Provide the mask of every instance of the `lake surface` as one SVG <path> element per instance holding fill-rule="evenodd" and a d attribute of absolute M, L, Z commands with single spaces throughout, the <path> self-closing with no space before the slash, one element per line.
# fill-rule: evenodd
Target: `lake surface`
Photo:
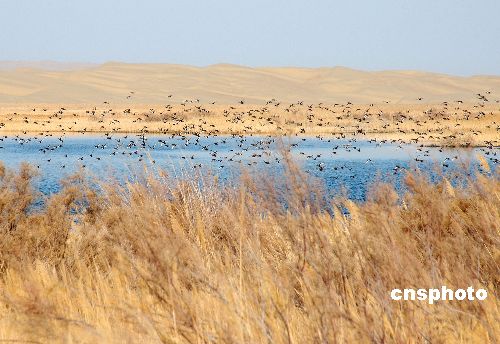
<path fill-rule="evenodd" d="M 444 149 L 394 143 L 316 138 L 285 138 L 279 139 L 271 137 L 202 137 L 119 135 L 107 136 L 103 134 L 60 137 L 0 137 L 0 159 L 7 167 L 18 168 L 21 162 L 28 162 L 38 168 L 40 175 L 35 186 L 46 195 L 60 190 L 59 181 L 82 167 L 103 180 L 113 177 L 121 180 L 131 179 L 146 166 L 164 169 L 172 175 L 186 176 L 196 170 L 217 175 L 222 180 L 230 180 L 238 176 L 242 168 L 279 174 L 283 164 L 280 147 L 289 147 L 294 160 L 308 173 L 322 180 L 328 192 L 334 193 L 344 187 L 352 200 L 365 200 L 367 188 L 375 181 L 381 180 L 394 183 L 400 189 L 404 170 L 418 168 L 431 172 L 436 166 L 451 175 L 459 163 L 470 161 L 472 167 L 478 166 L 476 159 L 478 153 L 487 158 L 493 170 L 496 166 L 499 148 Z"/>

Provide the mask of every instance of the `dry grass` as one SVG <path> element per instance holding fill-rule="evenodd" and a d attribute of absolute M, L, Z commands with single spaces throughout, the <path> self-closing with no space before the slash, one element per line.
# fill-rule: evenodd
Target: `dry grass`
<path fill-rule="evenodd" d="M 363 139 L 374 138 L 382 140 L 397 140 L 447 146 L 500 146 L 498 132 L 500 128 L 500 106 L 495 103 L 462 103 L 424 104 L 311 104 L 297 103 L 289 104 L 273 102 L 266 105 L 238 104 L 228 105 L 191 103 L 159 105 L 122 104 L 78 105 L 50 104 L 18 105 L 0 105 L 0 133 L 53 133 L 57 134 L 70 133 L 134 133 L 143 132 L 169 134 L 217 135 L 226 134 L 251 135 L 324 135 L 340 137 L 359 137 Z"/>
<path fill-rule="evenodd" d="M 147 177 L 144 181 L 120 188 L 115 185 L 103 185 L 103 192 L 96 194 L 78 176 L 68 180 L 61 192 L 47 199 L 44 208 L 33 211 L 29 207 L 38 196 L 32 190 L 33 171 L 26 165 L 17 173 L 0 168 L 0 341 L 110 343 L 138 342 L 165 343 L 324 343 L 363 342 L 386 343 L 497 342 L 499 338 L 500 186 L 498 177 L 478 175 L 463 188 L 453 188 L 449 183 L 431 184 L 422 175 L 408 175 L 406 181 L 409 192 L 399 198 L 391 185 L 377 185 L 366 203 L 356 204 L 343 198 L 330 205 L 321 203 L 321 188 L 290 165 L 284 181 L 245 176 L 238 187 L 219 187 L 207 179 L 201 185 L 195 177 L 172 181 L 167 177 Z M 453 288 L 486 288 L 489 296 L 482 302 L 397 302 L 390 300 L 389 293 L 392 288 L 431 288 L 443 285 Z"/>

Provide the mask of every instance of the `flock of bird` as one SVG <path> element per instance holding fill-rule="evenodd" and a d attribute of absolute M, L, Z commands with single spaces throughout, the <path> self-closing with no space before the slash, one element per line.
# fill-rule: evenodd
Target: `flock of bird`
<path fill-rule="evenodd" d="M 493 140 L 481 140 L 478 149 L 493 166 L 499 163 L 498 144 L 500 126 L 498 113 L 485 113 L 485 104 L 490 103 L 491 92 L 477 93 L 478 101 L 471 109 L 460 107 L 462 101 L 443 102 L 440 109 L 430 108 L 417 117 L 410 115 L 410 110 L 390 114 L 375 110 L 374 103 L 361 108 L 349 102 L 345 104 L 304 104 L 303 100 L 292 104 L 283 104 L 274 99 L 267 101 L 264 106 L 243 109 L 244 100 L 223 109 L 218 122 L 210 122 L 213 111 L 202 105 L 199 100 L 186 100 L 177 105 L 183 109 L 178 111 L 173 105 L 165 105 L 160 109 L 152 108 L 145 112 L 137 113 L 128 108 L 114 111 L 106 100 L 101 110 L 96 107 L 85 111 L 86 122 L 82 121 L 82 115 L 62 107 L 51 113 L 47 108 L 38 109 L 34 108 L 30 112 L 50 113 L 44 119 L 36 115 L 13 113 L 0 116 L 0 131 L 10 132 L 9 122 L 20 122 L 24 125 L 21 133 L 0 136 L 0 161 L 7 141 L 21 147 L 37 145 L 37 151 L 44 159 L 36 166 L 43 169 L 45 164 L 57 160 L 61 169 L 78 166 L 85 167 L 110 157 L 125 157 L 138 162 L 149 162 L 155 165 L 160 156 L 151 152 L 174 152 L 168 156 L 192 162 L 191 168 L 200 168 L 205 164 L 222 169 L 235 164 L 252 165 L 281 163 L 281 158 L 277 147 L 284 146 L 312 164 L 318 172 L 322 172 L 329 168 L 325 161 L 341 154 L 361 154 L 362 142 L 378 146 L 389 144 L 402 150 L 409 143 L 416 147 L 416 155 L 412 157 L 415 163 L 422 163 L 431 158 L 431 149 L 443 152 L 446 148 L 431 148 L 424 144 L 440 135 L 442 139 L 456 139 L 461 126 L 469 121 L 492 118 L 485 126 L 497 135 Z M 84 155 L 77 150 L 64 151 L 65 144 L 71 139 L 70 132 L 93 137 L 94 146 Z M 331 168 L 355 177 L 353 168 L 347 164 L 331 166 Z M 458 159 L 458 154 L 444 158 L 440 163 L 445 169 Z M 411 135 L 411 139 L 399 138 L 384 138 L 384 131 L 391 133 Z M 481 139 L 482 131 L 478 129 L 469 129 L 463 133 Z M 128 132 L 122 125 L 125 121 L 134 128 L 135 133 Z M 316 152 L 310 147 L 319 144 L 329 148 Z M 371 132 L 367 129 L 374 121 L 380 121 Z M 395 174 L 405 168 L 397 164 L 393 170 Z M 450 109 L 460 121 L 453 121 L 450 115 Z M 283 115 L 279 116 L 272 113 L 279 108 Z M 263 129 L 273 127 L 274 132 L 266 133 Z M 283 145 L 288 139 L 282 137 L 291 135 L 293 139 Z M 135 95 L 132 90 L 126 97 L 130 99 Z M 84 122 L 94 124 L 92 128 L 83 125 Z M 369 156 L 364 163 L 374 163 Z M 378 138 L 366 134 L 379 134 Z M 450 134 L 450 126 L 456 131 Z M 324 133 L 326 127 L 332 132 Z M 444 128 L 447 123 L 447 133 Z"/>
<path fill-rule="evenodd" d="M 361 165 L 374 165 L 375 158 L 365 154 L 363 159 L 358 158 L 364 149 L 380 147 L 382 150 L 390 141 L 383 141 L 370 140 L 366 142 L 360 142 L 355 138 L 340 140 L 320 136 L 295 138 L 289 141 L 271 135 L 256 137 L 237 135 L 214 137 L 206 137 L 186 135 L 150 136 L 143 134 L 116 134 L 103 137 L 91 137 L 87 144 L 71 142 L 71 137 L 41 136 L 25 137 L 18 135 L 12 137 L 4 136 L 0 138 L 0 142 L 8 142 L 12 145 L 19 146 L 19 152 L 30 152 L 39 156 L 35 166 L 40 169 L 92 168 L 94 172 L 105 168 L 105 163 L 116 164 L 135 162 L 141 164 L 157 164 L 161 166 L 168 164 L 174 164 L 195 169 L 206 167 L 222 170 L 238 166 L 254 166 L 261 168 L 270 165 L 275 166 L 283 162 L 282 149 L 293 151 L 299 162 L 305 160 L 307 169 L 316 171 L 316 173 L 324 173 L 327 169 L 331 169 L 328 177 L 334 180 L 340 178 L 355 179 Z M 430 158 L 433 150 L 443 151 L 443 148 L 415 147 L 414 164 L 424 163 L 426 158 Z M 393 174 L 397 174 L 411 166 L 395 163 L 391 168 Z M 442 162 L 443 168 L 448 168 L 459 156 L 446 157 Z M 392 141 L 392 149 L 403 150 L 406 145 Z M 482 148 L 496 160 L 497 152 Z M 331 160 L 341 155 L 343 159 Z M 359 164 L 353 164 L 351 160 L 356 160 Z M 350 156 L 355 159 L 345 159 Z M 23 150 L 24 146 L 30 149 Z M 70 142 L 69 148 L 66 142 Z"/>

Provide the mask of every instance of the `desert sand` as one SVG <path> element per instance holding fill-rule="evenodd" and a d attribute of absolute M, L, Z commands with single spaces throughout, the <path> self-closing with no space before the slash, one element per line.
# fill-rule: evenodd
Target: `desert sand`
<path fill-rule="evenodd" d="M 198 67 L 180 65 L 107 63 L 99 66 L 63 65 L 58 68 L 53 64 L 45 63 L 30 65 L 9 63 L 10 69 L 4 62 L 4 69 L 0 68 L 0 103 L 100 103 L 104 101 L 161 104 L 167 102 L 199 99 L 201 103 L 216 102 L 229 104 L 242 100 L 248 103 L 261 103 L 274 98 L 281 102 L 336 103 L 342 102 L 363 103 L 382 103 L 386 101 L 393 103 L 437 103 L 456 100 L 475 102 L 479 93 L 491 92 L 496 100 L 500 99 L 500 76 L 484 76 L 462 77 L 411 71 L 394 71 L 368 72 L 339 67 L 331 68 L 252 68 L 226 64 Z"/>
<path fill-rule="evenodd" d="M 0 62 L 0 133 L 138 132 L 175 134 L 244 134 L 360 136 L 370 138 L 411 141 L 425 144 L 477 146 L 499 144 L 500 112 L 500 76 L 484 76 L 462 77 L 411 71 L 364 72 L 345 68 L 253 68 L 224 64 L 201 67 L 177 65 L 108 63 L 100 65 L 41 63 L 29 64 Z"/>

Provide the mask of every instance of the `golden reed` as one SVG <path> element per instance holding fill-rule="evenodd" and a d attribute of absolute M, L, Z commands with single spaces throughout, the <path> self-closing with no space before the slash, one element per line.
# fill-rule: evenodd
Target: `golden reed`
<path fill-rule="evenodd" d="M 344 198 L 322 204 L 322 186 L 308 179 L 291 163 L 283 180 L 254 175 L 245 175 L 236 186 L 221 186 L 209 178 L 187 177 L 175 180 L 163 175 L 146 175 L 143 181 L 119 186 L 114 183 L 103 184 L 99 192 L 87 185 L 86 178 L 78 175 L 65 181 L 62 191 L 45 199 L 44 205 L 33 205 L 39 198 L 32 185 L 35 172 L 25 164 L 16 173 L 0 166 L 0 342 L 146 343 L 391 343 L 498 342 L 500 331 L 498 291 L 500 272 L 500 185 L 497 172 L 486 175 L 478 173 L 461 187 L 453 187 L 448 181 L 432 184 L 421 174 L 408 174 L 405 180 L 408 192 L 399 197 L 392 185 L 380 184 L 373 187 L 366 202 L 358 204 Z M 390 291 L 396 288 L 439 288 L 443 285 L 455 289 L 470 286 L 487 290 L 489 296 L 483 301 L 398 302 L 391 300 Z"/>

